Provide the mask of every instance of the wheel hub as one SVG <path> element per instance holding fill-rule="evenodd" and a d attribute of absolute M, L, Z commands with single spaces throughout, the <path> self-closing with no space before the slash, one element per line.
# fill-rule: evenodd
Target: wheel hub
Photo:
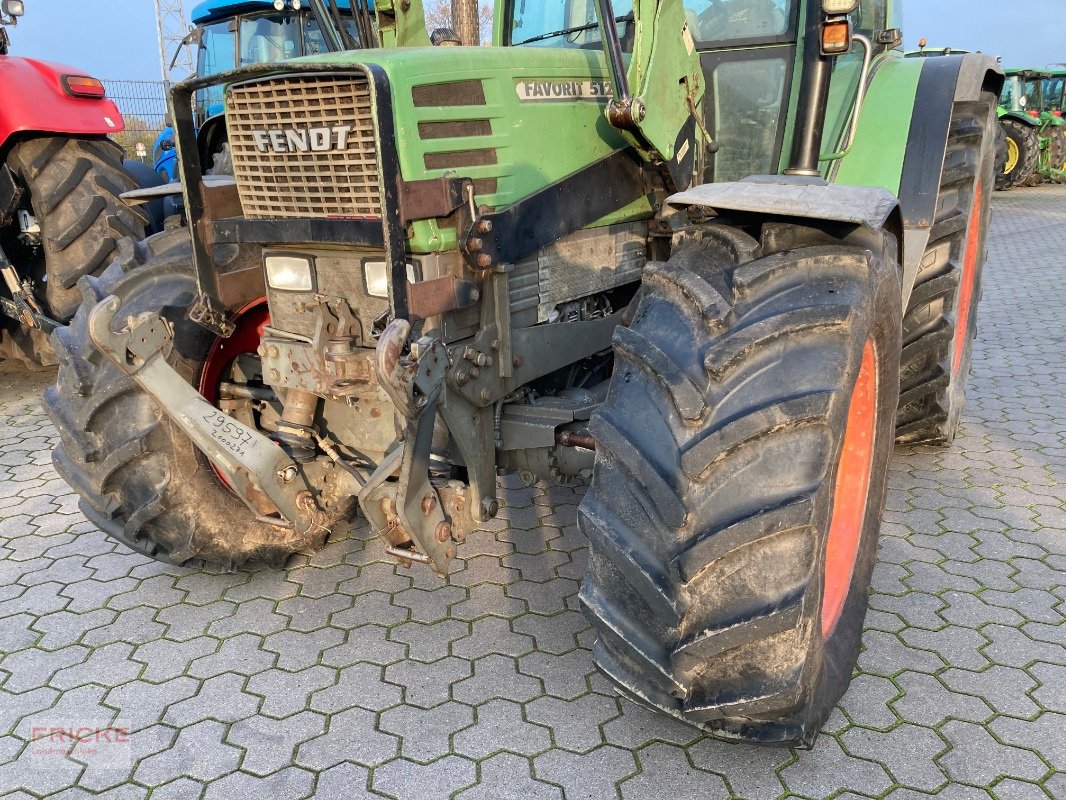
<path fill-rule="evenodd" d="M 1007 175 L 1011 173 L 1017 168 L 1020 158 L 1020 151 L 1016 142 L 1011 138 L 1007 136 L 1007 158 L 1003 174 Z"/>

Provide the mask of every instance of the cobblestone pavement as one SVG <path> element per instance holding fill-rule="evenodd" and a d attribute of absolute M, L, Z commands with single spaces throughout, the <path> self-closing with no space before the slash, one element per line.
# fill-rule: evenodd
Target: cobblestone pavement
<path fill-rule="evenodd" d="M 285 569 L 213 574 L 159 565 L 114 544 L 85 521 L 48 460 L 55 435 L 37 401 L 49 375 L 0 374 L 0 791 L 4 797 L 251 797 L 534 798 L 720 798 L 827 797 L 1066 798 L 1066 513 L 1065 368 L 1066 188 L 1041 188 L 998 195 L 970 401 L 960 439 L 951 450 L 909 449 L 897 454 L 858 675 L 812 752 L 788 751 L 722 744 L 619 699 L 591 665 L 591 635 L 575 598 L 587 553 L 574 521 L 581 491 L 506 488 L 504 517 L 460 548 L 465 567 L 445 586 L 429 573 L 395 568 L 363 527 Z M 34 726 L 113 724 L 131 729 L 129 740 L 74 759 L 32 752 L 27 743 Z"/>

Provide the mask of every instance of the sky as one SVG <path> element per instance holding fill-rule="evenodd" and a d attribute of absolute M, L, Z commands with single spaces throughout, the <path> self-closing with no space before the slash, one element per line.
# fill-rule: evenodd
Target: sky
<path fill-rule="evenodd" d="M 154 0 L 26 0 L 26 17 L 11 31 L 12 53 L 69 64 L 103 79 L 160 80 L 160 70 L 154 18 Z M 931 45 L 977 50 L 1003 57 L 1006 66 L 1042 66 L 1066 61 L 1066 0 L 903 0 L 906 46 L 912 49 L 923 35 Z M 184 0 L 187 13 L 197 0 Z"/>

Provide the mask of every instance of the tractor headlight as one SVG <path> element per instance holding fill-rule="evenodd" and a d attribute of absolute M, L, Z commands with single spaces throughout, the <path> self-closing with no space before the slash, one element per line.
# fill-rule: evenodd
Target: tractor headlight
<path fill-rule="evenodd" d="M 859 0 L 822 0 L 822 5 L 824 13 L 828 15 L 844 15 L 852 13 L 859 4 Z"/>
<path fill-rule="evenodd" d="M 306 256 L 282 255 L 267 255 L 264 259 L 267 282 L 271 288 L 280 291 L 309 292 L 314 290 L 313 259 Z"/>
<path fill-rule="evenodd" d="M 4 14 L 10 17 L 20 17 L 24 15 L 25 9 L 23 0 L 3 0 L 2 6 L 2 10 Z"/>
<path fill-rule="evenodd" d="M 367 294 L 374 297 L 388 298 L 388 276 L 389 266 L 386 261 L 374 260 L 366 260 L 363 265 Z M 415 283 L 418 279 L 418 264 L 407 262 L 407 275 L 409 283 Z"/>

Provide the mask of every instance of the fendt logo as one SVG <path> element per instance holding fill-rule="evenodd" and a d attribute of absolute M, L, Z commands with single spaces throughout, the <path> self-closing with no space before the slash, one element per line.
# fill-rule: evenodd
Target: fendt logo
<path fill-rule="evenodd" d="M 251 131 L 259 152 L 295 153 L 347 151 L 351 134 L 355 127 L 351 124 L 328 127 L 319 127 L 299 129 L 272 129 Z"/>

